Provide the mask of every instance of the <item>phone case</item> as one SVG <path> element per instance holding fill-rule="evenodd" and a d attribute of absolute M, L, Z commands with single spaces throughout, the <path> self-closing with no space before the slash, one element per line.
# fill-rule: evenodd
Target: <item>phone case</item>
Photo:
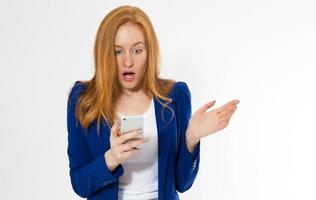
<path fill-rule="evenodd" d="M 141 116 L 121 116 L 120 119 L 121 128 L 121 132 L 122 134 L 126 132 L 132 131 L 138 129 L 144 130 L 143 129 L 143 117 Z"/>

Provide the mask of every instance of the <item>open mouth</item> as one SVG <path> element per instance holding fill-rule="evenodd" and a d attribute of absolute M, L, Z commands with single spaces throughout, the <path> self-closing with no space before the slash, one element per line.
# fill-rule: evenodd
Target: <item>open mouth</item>
<path fill-rule="evenodd" d="M 125 72 L 124 71 L 123 76 L 131 76 L 135 74 L 134 72 Z"/>
<path fill-rule="evenodd" d="M 134 80 L 135 76 L 135 72 L 129 71 L 125 72 L 123 74 L 123 80 L 129 82 Z"/>

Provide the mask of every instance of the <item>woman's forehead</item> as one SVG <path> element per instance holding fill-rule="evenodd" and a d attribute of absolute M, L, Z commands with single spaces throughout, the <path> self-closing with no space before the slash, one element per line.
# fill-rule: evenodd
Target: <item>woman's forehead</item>
<path fill-rule="evenodd" d="M 115 39 L 115 44 L 116 46 L 125 47 L 139 45 L 144 45 L 145 41 L 144 39 L 144 35 L 140 27 L 137 25 L 133 23 L 125 23 L 120 26 L 116 34 Z"/>

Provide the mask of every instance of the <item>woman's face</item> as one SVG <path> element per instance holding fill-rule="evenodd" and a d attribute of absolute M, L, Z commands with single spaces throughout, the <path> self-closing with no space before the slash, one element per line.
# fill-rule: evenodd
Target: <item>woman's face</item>
<path fill-rule="evenodd" d="M 121 25 L 119 28 L 115 37 L 115 54 L 117 63 L 118 71 L 118 78 L 123 90 L 129 90 L 131 91 L 138 90 L 139 85 L 141 82 L 145 73 L 147 65 L 147 50 L 145 46 L 145 41 L 143 33 L 140 28 L 136 24 L 129 22 Z"/>

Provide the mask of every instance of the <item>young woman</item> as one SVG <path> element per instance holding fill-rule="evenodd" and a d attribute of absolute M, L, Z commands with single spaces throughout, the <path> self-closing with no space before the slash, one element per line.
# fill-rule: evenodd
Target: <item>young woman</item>
<path fill-rule="evenodd" d="M 192 186 L 199 169 L 200 149 L 200 139 L 227 127 L 229 121 L 236 108 L 238 100 L 234 100 L 212 111 L 205 112 L 214 105 L 216 101 L 208 102 L 191 116 L 191 95 L 186 82 L 164 79 L 159 76 L 159 49 L 154 29 L 147 15 L 137 7 L 121 6 L 111 11 L 103 20 L 100 25 L 96 36 L 94 52 L 95 66 L 95 73 L 92 79 L 88 81 L 76 81 L 72 87 L 68 98 L 67 115 L 68 145 L 68 152 L 71 182 L 73 189 L 79 196 L 93 200 L 105 199 L 110 200 L 125 199 L 150 200 L 148 199 L 170 200 L 179 199 L 177 192 L 184 192 Z M 136 130 L 122 134 L 120 130 L 119 116 L 141 115 L 145 121 L 142 133 Z"/>

